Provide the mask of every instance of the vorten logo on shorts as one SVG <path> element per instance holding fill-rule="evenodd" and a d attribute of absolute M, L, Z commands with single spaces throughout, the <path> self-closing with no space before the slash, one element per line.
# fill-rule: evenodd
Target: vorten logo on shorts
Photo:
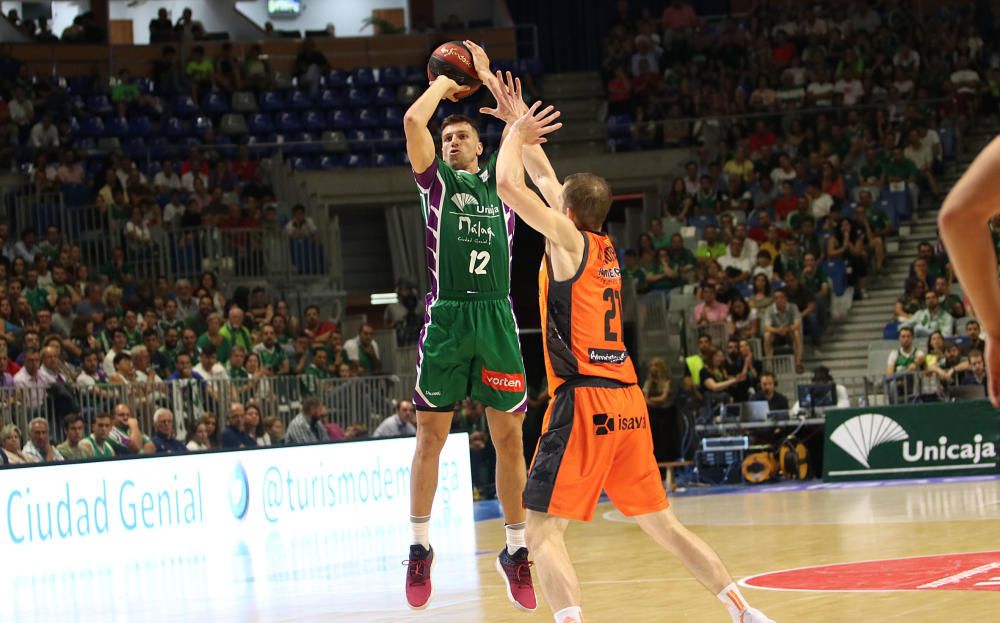
<path fill-rule="evenodd" d="M 508 374 L 489 370 L 484 367 L 482 369 L 482 382 L 495 390 L 516 393 L 524 392 L 525 383 L 523 374 Z"/>

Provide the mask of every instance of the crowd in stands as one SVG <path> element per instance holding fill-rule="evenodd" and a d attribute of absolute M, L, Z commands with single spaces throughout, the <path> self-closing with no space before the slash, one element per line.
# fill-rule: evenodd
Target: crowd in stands
<path fill-rule="evenodd" d="M 92 11 L 85 11 L 74 17 L 72 23 L 58 36 L 51 30 L 48 18 L 42 17 L 35 19 L 22 19 L 16 8 L 11 8 L 5 16 L 8 22 L 25 36 L 28 40 L 40 43 L 47 43 L 58 42 L 84 44 L 96 44 L 107 43 L 107 30 L 105 25 L 101 24 Z"/>
<path fill-rule="evenodd" d="M 606 38 L 603 67 L 609 106 L 609 143 L 613 149 L 690 146 L 695 156 L 661 194 L 661 209 L 644 234 L 623 253 L 625 268 L 641 296 L 662 298 L 666 305 L 681 292 L 694 292 L 697 304 L 686 313 L 685 322 L 700 335 L 697 349 L 690 343 L 686 378 L 676 400 L 691 392 L 700 405 L 704 393 L 723 394 L 722 400 L 743 401 L 761 389 L 762 370 L 743 343 L 758 340 L 761 354 L 791 353 L 798 374 L 803 373 L 803 352 L 820 347 L 838 297 L 865 298 L 868 281 L 884 274 L 887 243 L 927 197 L 937 200 L 945 160 L 953 156 L 955 138 L 976 114 L 994 114 L 1000 101 L 1000 59 L 989 35 L 993 23 L 963 4 L 924 14 L 900 2 L 789 5 L 757 4 L 749 14 L 706 23 L 690 6 L 675 0 L 660 15 L 632 13 L 627 2 L 619 2 L 616 22 Z M 941 246 L 923 242 L 895 312 L 896 326 L 910 327 L 922 338 L 937 330 L 946 338 L 954 331 L 953 320 L 967 315 L 962 300 L 948 292 L 954 279 Z"/>

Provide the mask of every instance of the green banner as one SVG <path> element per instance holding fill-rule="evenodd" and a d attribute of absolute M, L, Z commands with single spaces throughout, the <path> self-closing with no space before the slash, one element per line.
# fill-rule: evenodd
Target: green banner
<path fill-rule="evenodd" d="M 936 477 L 997 473 L 1000 444 L 1000 412 L 985 401 L 874 407 L 828 411 L 825 418 L 824 479 L 828 481 Z"/>

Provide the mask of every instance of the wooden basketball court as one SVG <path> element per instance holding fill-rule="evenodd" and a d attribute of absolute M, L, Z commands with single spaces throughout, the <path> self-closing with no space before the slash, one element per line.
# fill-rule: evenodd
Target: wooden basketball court
<path fill-rule="evenodd" d="M 775 591 L 743 587 L 744 596 L 778 622 L 847 620 L 871 622 L 895 621 L 922 622 L 994 620 L 1000 600 L 1000 478 L 956 482 L 815 489 L 779 492 L 763 489 L 748 493 L 675 497 L 673 507 L 678 516 L 717 549 L 736 578 L 801 567 L 920 556 L 990 551 L 994 566 L 948 559 L 935 581 L 946 580 L 970 571 L 982 571 L 934 590 L 832 592 L 817 590 Z M 601 505 L 594 523 L 571 526 L 567 541 L 583 586 L 584 610 L 588 622 L 618 621 L 663 622 L 724 622 L 729 620 L 720 603 L 647 539 L 640 529 L 608 505 Z M 474 600 L 403 617 L 408 620 L 516 622 L 521 621 L 552 621 L 549 612 L 541 607 L 532 615 L 517 613 L 507 603 L 490 555 L 481 555 L 478 564 L 481 586 Z M 479 550 L 499 548 L 502 533 L 499 519 L 477 524 Z M 936 572 L 923 563 L 916 565 L 932 577 Z M 850 578 L 850 569 L 841 574 Z"/>

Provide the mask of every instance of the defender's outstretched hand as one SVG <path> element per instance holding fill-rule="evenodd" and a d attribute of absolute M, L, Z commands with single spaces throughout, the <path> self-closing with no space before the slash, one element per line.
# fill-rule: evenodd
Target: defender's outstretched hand
<path fill-rule="evenodd" d="M 542 101 L 536 101 L 527 111 L 512 124 L 510 129 L 512 135 L 518 135 L 524 144 L 535 145 L 543 143 L 547 141 L 546 135 L 558 130 L 562 127 L 562 123 L 556 121 L 561 113 L 551 105 L 541 109 Z"/>
<path fill-rule="evenodd" d="M 493 85 L 488 87 L 497 101 L 496 108 L 481 107 L 479 112 L 493 116 L 507 123 L 512 123 L 529 110 L 524 102 L 521 87 L 520 79 L 512 76 L 511 72 L 507 71 L 505 81 L 502 73 L 497 70 Z"/>

